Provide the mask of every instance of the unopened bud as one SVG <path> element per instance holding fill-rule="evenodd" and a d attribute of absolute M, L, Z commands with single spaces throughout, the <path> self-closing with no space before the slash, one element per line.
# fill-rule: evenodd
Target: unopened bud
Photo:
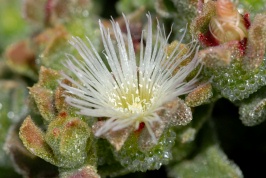
<path fill-rule="evenodd" d="M 225 43 L 231 41 L 240 41 L 247 37 L 247 29 L 245 25 L 245 21 L 243 17 L 237 10 L 234 4 L 229 0 L 218 0 L 216 4 L 216 16 L 212 17 L 209 25 L 209 29 L 214 38 L 220 42 L 218 43 Z"/>

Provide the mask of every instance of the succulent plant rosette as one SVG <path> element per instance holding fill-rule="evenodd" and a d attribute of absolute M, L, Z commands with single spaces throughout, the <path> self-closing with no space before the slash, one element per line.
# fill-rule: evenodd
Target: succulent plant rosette
<path fill-rule="evenodd" d="M 0 155 L 1 172 L 13 170 L 24 177 L 45 177 L 84 178 L 140 176 L 142 172 L 153 170 L 164 170 L 168 177 L 195 177 L 199 178 L 214 177 L 243 177 L 241 170 L 234 162 L 229 159 L 220 146 L 212 113 L 216 102 L 223 97 L 239 108 L 239 117 L 244 126 L 254 126 L 263 122 L 266 117 L 265 103 L 266 67 L 265 55 L 266 39 L 266 19 L 265 13 L 256 14 L 248 11 L 238 4 L 229 0 L 206 1 L 200 0 L 185 0 L 181 2 L 173 0 L 163 0 L 131 3 L 123 0 L 117 1 L 117 11 L 124 12 L 115 18 L 111 17 L 107 20 L 99 16 L 102 2 L 85 0 L 72 1 L 26 0 L 22 2 L 24 16 L 32 30 L 31 35 L 6 47 L 0 65 L 1 88 L 4 94 L 0 95 L 1 127 L 4 133 L 0 143 L 4 151 Z M 169 26 L 169 20 L 174 23 Z"/>
<path fill-rule="evenodd" d="M 249 126 L 256 125 L 262 122 L 264 119 L 263 98 L 258 102 L 258 98 L 262 97 L 260 93 L 265 85 L 265 22 L 265 14 L 258 14 L 254 16 L 254 19 L 250 20 L 248 12 L 241 14 L 238 11 L 235 5 L 230 1 L 220 1 L 214 2 L 210 1 L 206 3 L 199 4 L 198 16 L 193 20 L 191 30 L 198 38 L 204 48 L 199 52 L 203 63 L 206 68 L 203 75 L 210 77 L 210 82 L 217 94 L 222 96 L 239 105 L 240 107 L 240 118 L 244 124 Z"/>

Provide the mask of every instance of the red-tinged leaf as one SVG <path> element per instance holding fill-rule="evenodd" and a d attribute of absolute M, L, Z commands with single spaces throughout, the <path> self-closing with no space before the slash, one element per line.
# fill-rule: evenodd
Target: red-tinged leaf
<path fill-rule="evenodd" d="M 28 116 L 21 125 L 19 135 L 25 147 L 33 154 L 53 164 L 55 164 L 55 161 L 53 153 L 51 149 L 44 139 L 44 133 L 40 130 L 42 129 L 38 128 L 32 120 L 30 116 Z"/>

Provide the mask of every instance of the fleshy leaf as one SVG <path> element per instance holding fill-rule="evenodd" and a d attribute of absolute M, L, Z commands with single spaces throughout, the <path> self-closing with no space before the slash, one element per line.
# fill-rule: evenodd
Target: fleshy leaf
<path fill-rule="evenodd" d="M 114 156 L 116 160 L 118 160 L 125 169 L 131 172 L 140 171 L 144 171 L 158 169 L 163 165 L 168 163 L 172 159 L 172 155 L 171 150 L 173 146 L 174 142 L 174 140 L 176 136 L 172 129 L 168 129 L 164 131 L 157 144 L 148 150 L 145 150 L 140 147 L 138 143 L 139 135 L 138 133 L 132 133 L 130 137 L 127 140 L 121 150 L 118 151 L 114 150 L 113 151 Z"/>
<path fill-rule="evenodd" d="M 39 77 L 39 81 L 33 87 L 29 88 L 30 92 L 30 94 L 33 98 L 34 99 L 38 109 L 43 118 L 48 122 L 52 121 L 56 116 L 57 115 L 57 111 L 55 105 L 55 91 L 58 86 L 58 81 L 57 81 L 60 77 L 59 73 L 57 71 L 43 67 L 41 67 Z"/>
<path fill-rule="evenodd" d="M 32 48 L 31 44 L 29 40 L 23 40 L 9 46 L 6 50 L 6 54 L 5 54 L 7 61 L 8 66 L 14 71 L 18 73 L 32 78 L 32 79 L 36 79 L 37 77 L 37 67 L 35 61 L 35 52 Z"/>
<path fill-rule="evenodd" d="M 158 114 L 161 118 L 163 120 L 168 123 L 167 125 L 173 126 L 184 125 L 188 124 L 192 119 L 192 115 L 191 108 L 187 106 L 183 100 L 179 98 L 176 98 L 176 99 L 163 105 L 164 108 L 166 108 L 159 111 L 158 110 Z"/>
<path fill-rule="evenodd" d="M 23 122 L 22 127 L 21 125 L 19 135 L 25 147 L 33 154 L 53 164 L 57 163 L 56 162 L 56 160 L 54 158 L 53 152 L 51 148 L 46 142 L 44 138 L 44 133 L 35 125 L 30 116 L 28 116 Z"/>
<path fill-rule="evenodd" d="M 232 41 L 218 46 L 212 47 L 207 48 L 200 51 L 199 54 L 200 58 L 202 58 L 202 62 L 205 66 L 209 68 L 213 68 L 226 67 L 230 65 L 231 61 L 232 61 L 237 58 L 240 54 L 238 51 L 239 42 L 237 41 Z"/>
<path fill-rule="evenodd" d="M 60 86 L 59 85 L 55 91 L 55 97 L 54 95 L 55 99 L 54 97 L 55 106 L 58 111 L 65 110 L 66 110 L 70 111 L 71 109 L 69 105 L 65 102 L 65 96 L 63 96 L 67 94 L 64 91 L 66 90 L 64 89 Z M 60 82 L 65 83 L 69 85 L 70 85 L 70 82 L 66 80 L 64 80 Z"/>
<path fill-rule="evenodd" d="M 259 67 L 262 63 L 264 58 L 266 47 L 266 15 L 264 14 L 259 14 L 257 15 L 256 15 L 248 32 L 248 37 L 247 46 L 246 55 L 244 59 L 244 63 L 246 68 L 252 70 L 253 70 Z"/>
<path fill-rule="evenodd" d="M 60 169 L 60 178 L 100 178 L 100 177 L 97 173 L 97 171 L 95 167 L 89 165 L 78 169 L 68 170 Z"/>
<path fill-rule="evenodd" d="M 65 53 L 69 53 L 73 50 L 72 49 L 67 40 L 69 39 L 69 34 L 65 27 L 61 25 L 59 25 L 52 28 L 47 29 L 33 39 L 35 43 L 38 47 L 40 52 L 39 58 L 40 56 L 39 61 L 40 65 L 57 70 L 61 70 L 63 61 L 65 61 L 66 58 Z"/>
<path fill-rule="evenodd" d="M 254 126 L 259 124 L 263 122 L 266 118 L 266 102 L 265 87 L 264 87 L 261 89 L 256 93 L 251 96 L 247 99 L 242 102 L 241 103 L 239 109 L 240 119 L 244 125 L 249 126 Z"/>
<path fill-rule="evenodd" d="M 262 64 L 256 69 L 251 71 L 247 71 L 242 64 L 242 62 L 238 60 L 233 60 L 230 64 L 229 66 L 225 67 L 214 68 L 214 69 L 209 68 L 204 71 L 208 78 L 212 78 L 211 83 L 214 89 L 220 92 L 223 97 L 227 98 L 232 101 L 241 100 L 245 98 L 247 98 L 253 93 L 266 84 L 266 60 L 263 60 Z"/>
<path fill-rule="evenodd" d="M 216 5 L 215 2 L 211 1 L 208 2 L 203 4 L 197 16 L 194 20 L 191 25 L 191 31 L 192 33 L 197 35 L 197 36 L 201 34 L 202 33 L 206 33 L 208 31 L 209 27 L 209 23 L 212 17 L 216 14 L 215 5 Z"/>
<path fill-rule="evenodd" d="M 20 123 L 12 126 L 9 130 L 4 147 L 4 150 L 9 156 L 11 158 L 12 164 L 16 171 L 24 177 L 55 177 L 59 174 L 58 173 L 57 167 L 47 162 L 42 159 L 37 157 L 38 155 L 37 156 L 30 153 L 25 147 L 22 143 L 18 133 L 19 129 Z M 4 171 L 3 176 L 4 177 L 8 177 Z M 1 173 L 0 176 L 1 178 Z"/>
<path fill-rule="evenodd" d="M 193 154 L 193 156 L 188 159 L 179 162 L 174 165 L 170 166 L 169 172 L 169 176 L 176 178 L 186 178 L 190 177 L 205 178 L 215 178 L 213 177 L 226 178 L 230 177 L 239 178 L 243 177 L 241 170 L 233 162 L 229 160 L 225 154 L 216 142 L 217 142 L 215 137 L 214 132 L 209 123 L 207 122 L 204 126 L 202 132 L 202 141 L 197 149 L 198 152 Z"/>
<path fill-rule="evenodd" d="M 39 80 L 37 84 L 34 84 L 40 87 L 47 88 L 45 89 L 55 90 L 58 85 L 58 82 L 57 81 L 61 76 L 58 71 L 47 68 L 42 66 L 40 69 Z"/>
<path fill-rule="evenodd" d="M 87 124 L 80 119 L 71 117 L 67 114 L 62 114 L 51 122 L 48 127 L 45 137 L 45 139 L 52 149 L 58 161 L 56 165 L 60 167 L 67 168 L 73 168 L 82 165 L 85 161 L 87 157 L 87 152 L 90 149 L 88 148 L 90 141 L 88 138 L 90 137 L 90 129 Z"/>
<path fill-rule="evenodd" d="M 190 177 L 205 178 L 212 178 L 216 177 L 223 178 L 227 178 L 231 177 L 238 178 L 242 178 L 243 176 L 240 170 L 234 163 L 229 160 L 219 147 L 218 145 L 213 145 L 208 147 L 201 152 L 194 158 L 191 160 L 184 161 L 181 163 L 177 165 L 170 170 L 169 174 L 171 177 L 186 178 Z"/>
<path fill-rule="evenodd" d="M 56 112 L 55 108 L 54 107 L 54 103 L 53 92 L 50 90 L 36 86 L 32 86 L 34 87 L 30 88 L 30 95 L 33 97 L 38 108 L 40 113 L 44 119 L 45 120 L 49 122 L 54 119 Z"/>
<path fill-rule="evenodd" d="M 210 83 L 206 83 L 199 86 L 194 90 L 190 93 L 189 93 L 185 99 L 185 103 L 190 107 L 195 107 L 205 103 L 209 101 L 212 96 L 213 96 L 212 87 Z"/>
<path fill-rule="evenodd" d="M 44 0 L 27 0 L 23 1 L 23 13 L 25 18 L 29 21 L 35 25 L 37 25 L 41 26 L 43 23 L 45 18 L 45 14 L 44 7 L 47 2 Z"/>
<path fill-rule="evenodd" d="M 9 134 L 8 131 L 12 124 L 20 122 L 28 113 L 29 109 L 27 101 L 28 96 L 28 92 L 24 83 L 18 81 L 6 80 L 0 80 L 0 87 L 1 91 L 0 96 L 0 134 L 1 132 L 0 139 L 0 149 L 4 147 L 3 146 L 6 140 L 6 138 Z M 8 161 L 7 156 L 4 151 L 0 151 L 0 166 L 6 166 L 6 167 L 10 166 L 9 162 Z"/>

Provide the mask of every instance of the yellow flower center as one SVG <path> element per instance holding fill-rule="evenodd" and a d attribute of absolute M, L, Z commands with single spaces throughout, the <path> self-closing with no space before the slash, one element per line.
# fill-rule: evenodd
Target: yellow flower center
<path fill-rule="evenodd" d="M 148 84 L 144 85 L 137 83 L 139 82 L 134 82 L 132 83 L 128 82 L 125 84 L 123 83 L 119 86 L 115 86 L 112 91 L 108 94 L 109 96 L 109 101 L 113 106 L 114 109 L 125 113 L 132 114 L 139 114 L 143 113 L 149 109 L 152 105 L 155 98 L 156 98 L 156 94 L 158 89 L 158 85 L 150 85 L 150 80 L 147 81 L 149 82 L 143 82 Z"/>

